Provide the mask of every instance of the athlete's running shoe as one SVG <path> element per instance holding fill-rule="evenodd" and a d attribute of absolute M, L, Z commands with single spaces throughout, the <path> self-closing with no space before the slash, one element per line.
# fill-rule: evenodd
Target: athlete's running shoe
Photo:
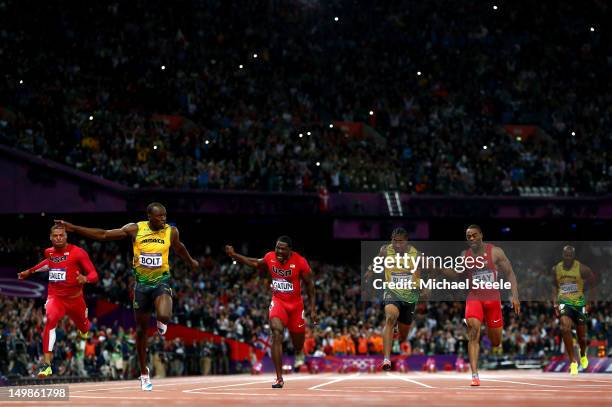
<path fill-rule="evenodd" d="M 89 337 L 89 333 L 88 331 L 84 332 L 81 332 L 79 329 L 78 333 L 80 338 L 84 340 L 87 340 Z"/>
<path fill-rule="evenodd" d="M 585 355 L 580 358 L 580 362 L 582 369 L 586 369 L 588 367 L 589 363 L 588 357 Z"/>
<path fill-rule="evenodd" d="M 576 362 L 571 362 L 570 367 L 570 375 L 574 376 L 578 375 L 578 363 Z"/>
<path fill-rule="evenodd" d="M 480 386 L 480 382 L 478 374 L 474 375 L 472 375 L 472 378 L 470 386 Z"/>
<path fill-rule="evenodd" d="M 52 375 L 52 369 L 50 365 L 46 363 L 43 363 L 40 367 L 38 373 L 37 372 L 37 377 L 43 379 L 41 378 L 46 378 Z"/>
<path fill-rule="evenodd" d="M 284 382 L 282 378 L 280 379 L 276 379 L 274 383 L 273 383 L 271 387 L 274 388 L 283 388 L 284 384 Z"/>
<path fill-rule="evenodd" d="M 382 370 L 387 371 L 391 371 L 392 367 L 391 361 L 387 359 L 384 359 L 382 366 Z"/>
<path fill-rule="evenodd" d="M 140 376 L 141 388 L 143 391 L 152 391 L 152 387 L 153 387 L 151 382 L 149 373 L 149 369 L 147 366 L 147 375 L 142 375 Z"/>

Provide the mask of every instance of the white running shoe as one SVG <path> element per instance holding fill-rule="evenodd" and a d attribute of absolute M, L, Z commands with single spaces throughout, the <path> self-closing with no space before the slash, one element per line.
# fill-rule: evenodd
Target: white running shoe
<path fill-rule="evenodd" d="M 147 366 L 147 375 L 145 376 L 141 375 L 140 377 L 141 385 L 141 389 L 144 391 L 152 391 L 152 385 L 149 374 L 149 369 Z"/>

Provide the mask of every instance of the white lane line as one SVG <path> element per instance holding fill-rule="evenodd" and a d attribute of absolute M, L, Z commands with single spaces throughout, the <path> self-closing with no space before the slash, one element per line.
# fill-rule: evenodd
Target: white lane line
<path fill-rule="evenodd" d="M 98 388 L 82 390 L 70 390 L 70 394 L 76 393 L 93 392 L 114 390 L 136 389 L 140 388 L 140 383 L 134 379 L 133 383 L 135 384 L 129 386 L 113 387 L 102 388 Z M 201 384 L 204 380 L 198 380 L 196 381 L 190 381 L 166 383 L 157 384 L 154 380 L 153 384 L 154 388 L 156 387 L 169 386 L 177 386 L 187 384 Z"/>
<path fill-rule="evenodd" d="M 488 381 L 505 383 L 518 384 L 526 385 L 530 386 L 543 387 L 565 388 L 567 388 L 567 386 L 550 385 L 544 384 L 539 384 L 524 382 L 505 380 L 483 378 L 479 380 L 484 381 Z"/>
<path fill-rule="evenodd" d="M 340 378 L 327 382 L 316 385 L 309 388 L 307 389 L 310 390 L 315 390 L 321 387 L 336 383 L 356 377 L 360 375 L 360 373 L 357 373 L 346 377 Z"/>
<path fill-rule="evenodd" d="M 436 388 L 428 385 L 415 380 L 410 379 L 406 377 L 401 377 L 403 376 L 397 375 L 389 372 L 385 372 L 387 373 L 387 376 L 389 376 L 408 382 L 419 385 L 423 387 L 434 389 L 432 388 Z"/>
<path fill-rule="evenodd" d="M 198 392 L 202 390 L 223 388 L 240 386 L 244 386 L 254 384 L 260 384 L 267 383 L 267 384 L 271 383 L 270 379 L 261 380 L 248 382 L 236 383 L 232 384 L 215 386 L 211 386 L 200 388 L 191 389 L 183 390 L 184 393 Z M 302 376 L 298 377 L 293 377 L 286 381 L 290 384 L 295 381 L 300 380 L 316 379 L 315 377 L 309 376 Z M 329 374 L 324 374 L 319 377 L 323 377 Z M 252 390 L 260 390 L 258 389 L 249 389 Z"/>

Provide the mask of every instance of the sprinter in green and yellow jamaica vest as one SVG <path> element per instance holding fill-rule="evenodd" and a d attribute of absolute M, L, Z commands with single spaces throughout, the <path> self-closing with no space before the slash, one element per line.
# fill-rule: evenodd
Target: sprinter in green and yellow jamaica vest
<path fill-rule="evenodd" d="M 570 361 L 570 375 L 578 375 L 578 364 L 575 359 L 572 331 L 572 327 L 575 323 L 580 351 L 580 364 L 583 369 L 588 368 L 586 329 L 586 303 L 584 289 L 585 280 L 592 285 L 594 281 L 594 276 L 591 269 L 578 261 L 575 257 L 575 248 L 571 246 L 564 246 L 563 251 L 563 260 L 553 267 L 553 271 L 555 278 L 555 314 L 559 317 L 562 336 Z"/>
<path fill-rule="evenodd" d="M 385 325 L 383 331 L 383 347 L 384 359 L 382 367 L 385 371 L 391 370 L 390 354 L 393 341 L 393 335 L 396 323 L 398 323 L 399 337 L 399 343 L 403 342 L 406 338 L 412 322 L 416 306 L 419 299 L 419 286 L 420 270 L 415 270 L 414 263 L 418 255 L 417 249 L 409 244 L 407 231 L 402 228 L 397 228 L 392 232 L 391 243 L 381 247 L 379 256 L 392 258 L 396 260 L 398 253 L 402 260 L 400 264 L 394 261 L 394 266 L 389 268 L 385 267 L 385 283 L 395 283 L 396 287 L 387 287 L 384 292 L 383 300 L 385 316 Z M 407 254 L 408 262 L 404 263 L 404 254 Z"/>
<path fill-rule="evenodd" d="M 170 278 L 169 254 L 170 248 L 194 270 L 198 268 L 198 262 L 193 259 L 180 239 L 178 229 L 166 223 L 167 211 L 161 203 L 150 203 L 147 208 L 148 220 L 135 223 L 130 223 L 119 229 L 105 230 L 79 226 L 60 220 L 55 222 L 64 226 L 67 232 L 73 232 L 92 239 L 105 241 L 131 238 L 133 245 L 133 271 L 135 276 L 134 299 L 133 305 L 137 328 L 136 335 L 136 346 L 139 359 L 141 373 L 140 380 L 142 390 L 147 391 L 153 390 L 147 365 L 147 333 L 152 311 L 156 313 L 158 332 L 162 335 L 166 334 L 167 324 L 171 318 L 172 308 L 172 290 L 169 284 Z"/>

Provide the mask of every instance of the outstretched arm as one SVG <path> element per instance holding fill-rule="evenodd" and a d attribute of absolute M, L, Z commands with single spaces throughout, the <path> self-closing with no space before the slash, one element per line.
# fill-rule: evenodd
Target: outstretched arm
<path fill-rule="evenodd" d="M 182 258 L 185 262 L 189 264 L 193 271 L 198 268 L 199 264 L 197 260 L 193 259 L 186 248 L 184 244 L 180 241 L 179 232 L 177 228 L 173 226 L 171 236 L 171 242 L 172 248 L 177 255 Z"/>
<path fill-rule="evenodd" d="M 53 220 L 58 225 L 64 226 L 67 232 L 73 232 L 83 236 L 94 240 L 105 241 L 118 240 L 130 237 L 134 239 L 138 230 L 138 226 L 134 223 L 127 224 L 121 228 L 117 229 L 106 230 L 97 228 L 90 228 L 72 224 L 63 220 Z"/>
<path fill-rule="evenodd" d="M 265 263 L 263 259 L 260 259 L 249 257 L 244 256 L 235 252 L 234 248 L 230 245 L 226 245 L 225 248 L 226 254 L 233 259 L 240 263 L 256 269 L 263 269 Z"/>
<path fill-rule="evenodd" d="M 513 271 L 512 265 L 502 249 L 496 246 L 493 251 L 493 257 L 495 265 L 502 271 L 511 283 L 512 299 L 512 303 L 514 310 L 516 314 L 520 314 L 520 303 L 519 298 L 518 287 L 516 277 Z"/>
<path fill-rule="evenodd" d="M 33 267 L 26 270 L 18 273 L 18 279 L 22 280 L 25 279 L 29 278 L 33 273 L 41 272 L 45 272 L 49 270 L 48 259 L 46 258 Z"/>

